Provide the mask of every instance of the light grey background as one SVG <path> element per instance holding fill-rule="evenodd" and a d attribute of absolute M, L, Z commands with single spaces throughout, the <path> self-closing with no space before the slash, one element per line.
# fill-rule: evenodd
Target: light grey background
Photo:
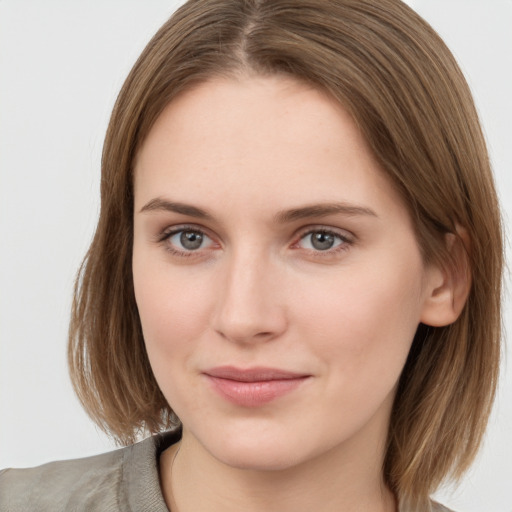
<path fill-rule="evenodd" d="M 112 449 L 114 445 L 92 424 L 80 407 L 72 391 L 66 369 L 66 338 L 73 279 L 92 235 L 99 208 L 99 174 L 102 143 L 113 102 L 128 71 L 149 38 L 181 2 L 158 0 L 118 0 L 82 2 L 77 0 L 0 0 L 0 466 L 31 466 L 58 459 L 78 457 Z M 451 48 L 467 76 L 475 96 L 488 141 L 508 227 L 512 205 L 512 0 L 409 0 L 410 4 L 435 27 Z M 460 512 L 512 512 L 512 394 L 511 355 L 506 352 L 500 391 L 482 454 L 458 489 L 444 488 L 438 495 L 441 501 Z M 505 307 L 505 323 L 511 331 L 512 318 L 509 298 Z"/>

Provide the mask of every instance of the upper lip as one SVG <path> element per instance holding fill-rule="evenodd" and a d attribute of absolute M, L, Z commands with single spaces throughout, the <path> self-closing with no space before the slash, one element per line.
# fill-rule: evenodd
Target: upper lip
<path fill-rule="evenodd" d="M 244 369 L 231 366 L 222 366 L 209 369 L 203 372 L 208 376 L 244 382 L 256 382 L 276 380 L 287 380 L 308 377 L 308 374 L 273 368 L 265 367 L 256 367 Z"/>

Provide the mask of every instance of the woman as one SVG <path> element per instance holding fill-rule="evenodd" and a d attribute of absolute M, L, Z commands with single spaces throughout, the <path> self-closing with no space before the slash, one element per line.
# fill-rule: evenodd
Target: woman
<path fill-rule="evenodd" d="M 477 451 L 493 399 L 499 363 L 500 293 L 502 258 L 499 212 L 486 150 L 469 90 L 451 55 L 434 31 L 399 1 L 200 1 L 186 3 L 158 32 L 136 63 L 117 100 L 105 142 L 102 173 L 102 208 L 96 235 L 79 276 L 70 334 L 70 363 L 79 397 L 95 421 L 124 445 L 133 442 L 140 431 L 172 430 L 112 454 L 21 471 L 9 470 L 0 475 L 0 504 L 4 509 L 93 510 L 359 510 L 441 510 L 428 496 L 448 474 L 462 475 Z"/>

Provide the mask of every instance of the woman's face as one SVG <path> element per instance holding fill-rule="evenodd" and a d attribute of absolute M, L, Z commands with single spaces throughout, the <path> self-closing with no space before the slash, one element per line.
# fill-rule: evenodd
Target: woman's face
<path fill-rule="evenodd" d="M 241 468 L 282 469 L 319 457 L 352 452 L 380 461 L 397 382 L 438 274 L 423 265 L 409 216 L 401 199 L 379 167 L 347 112 L 323 93 L 287 78 L 214 79 L 182 94 L 167 106 L 150 132 L 136 160 L 133 269 L 136 298 L 152 370 L 167 400 L 184 424 L 184 436 L 222 463 Z"/>

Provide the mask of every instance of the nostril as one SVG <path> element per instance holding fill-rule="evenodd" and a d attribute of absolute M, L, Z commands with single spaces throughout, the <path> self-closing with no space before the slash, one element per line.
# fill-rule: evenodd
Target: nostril
<path fill-rule="evenodd" d="M 247 326 L 244 328 L 235 328 L 227 326 L 223 329 L 215 329 L 216 333 L 220 335 L 224 339 L 243 344 L 250 344 L 256 342 L 265 342 L 275 338 L 279 335 L 278 331 L 258 331 Z"/>
<path fill-rule="evenodd" d="M 272 332 L 260 332 L 262 333 L 257 333 L 256 336 L 259 337 L 268 337 L 272 335 Z"/>

